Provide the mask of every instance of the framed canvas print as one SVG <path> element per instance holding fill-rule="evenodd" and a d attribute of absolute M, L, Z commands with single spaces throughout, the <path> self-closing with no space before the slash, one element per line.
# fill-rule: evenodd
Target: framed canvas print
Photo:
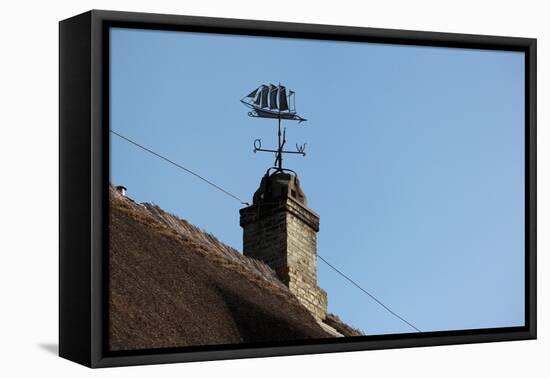
<path fill-rule="evenodd" d="M 530 339 L 536 338 L 536 143 L 536 43 L 534 39 L 103 11 L 94 10 L 60 22 L 60 356 L 91 367 L 98 367 Z"/>

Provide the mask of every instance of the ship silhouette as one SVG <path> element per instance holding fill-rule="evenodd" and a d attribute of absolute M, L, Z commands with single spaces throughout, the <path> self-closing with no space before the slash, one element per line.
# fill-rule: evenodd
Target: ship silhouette
<path fill-rule="evenodd" d="M 298 121 L 300 123 L 307 120 L 296 113 L 295 105 L 295 92 L 291 90 L 287 90 L 285 86 L 272 84 L 268 85 L 262 84 L 240 100 L 246 106 L 253 109 L 247 114 L 252 117 L 281 119 Z"/>

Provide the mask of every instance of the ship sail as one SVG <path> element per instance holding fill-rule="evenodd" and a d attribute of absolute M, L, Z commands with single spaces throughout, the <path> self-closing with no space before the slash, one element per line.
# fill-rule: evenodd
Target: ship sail
<path fill-rule="evenodd" d="M 247 97 L 251 98 L 255 98 L 255 97 L 257 93 L 259 88 L 256 88 L 256 89 L 246 96 Z"/>
<path fill-rule="evenodd" d="M 265 85 L 262 85 L 261 96 L 261 108 L 264 108 L 268 107 L 268 97 L 269 87 Z"/>
<path fill-rule="evenodd" d="M 277 86 L 270 84 L 270 109 L 277 109 Z"/>
<path fill-rule="evenodd" d="M 260 91 L 257 95 L 257 96 L 254 101 L 254 103 L 257 107 L 258 106 L 260 105 L 261 97 L 261 93 Z M 259 87 L 258 89 L 255 90 L 258 91 L 259 91 Z"/>
<path fill-rule="evenodd" d="M 289 110 L 289 109 L 286 92 L 286 88 L 283 86 L 279 86 L 279 110 L 282 111 Z"/>

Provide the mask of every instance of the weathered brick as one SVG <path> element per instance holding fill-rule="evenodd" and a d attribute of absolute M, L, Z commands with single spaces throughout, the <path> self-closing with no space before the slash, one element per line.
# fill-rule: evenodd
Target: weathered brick
<path fill-rule="evenodd" d="M 319 319 L 324 319 L 327 311 L 327 297 L 326 292 L 317 286 L 316 254 L 317 250 L 317 233 L 319 229 L 319 216 L 306 206 L 305 196 L 299 187 L 299 182 L 295 176 L 283 174 L 264 177 L 260 187 L 254 196 L 254 201 L 252 205 L 240 210 L 241 216 L 240 223 L 243 228 L 243 254 L 263 261 L 274 269 L 282 280 L 312 314 Z M 289 195 L 288 186 L 302 194 L 302 202 Z"/>

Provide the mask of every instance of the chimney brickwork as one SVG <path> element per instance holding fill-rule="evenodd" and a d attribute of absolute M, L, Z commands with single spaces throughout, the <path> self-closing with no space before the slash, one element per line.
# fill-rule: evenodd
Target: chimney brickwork
<path fill-rule="evenodd" d="M 243 228 L 243 255 L 255 258 L 264 262 L 275 270 L 280 279 L 284 282 L 306 308 L 319 320 L 325 319 L 327 311 L 327 297 L 326 292 L 317 286 L 317 233 L 319 229 L 319 216 L 307 207 L 306 198 L 300 188 L 298 178 L 292 175 L 283 173 L 278 173 L 271 176 L 265 176 L 258 190 L 255 194 L 253 204 L 246 208 L 240 210 L 240 223 Z"/>

